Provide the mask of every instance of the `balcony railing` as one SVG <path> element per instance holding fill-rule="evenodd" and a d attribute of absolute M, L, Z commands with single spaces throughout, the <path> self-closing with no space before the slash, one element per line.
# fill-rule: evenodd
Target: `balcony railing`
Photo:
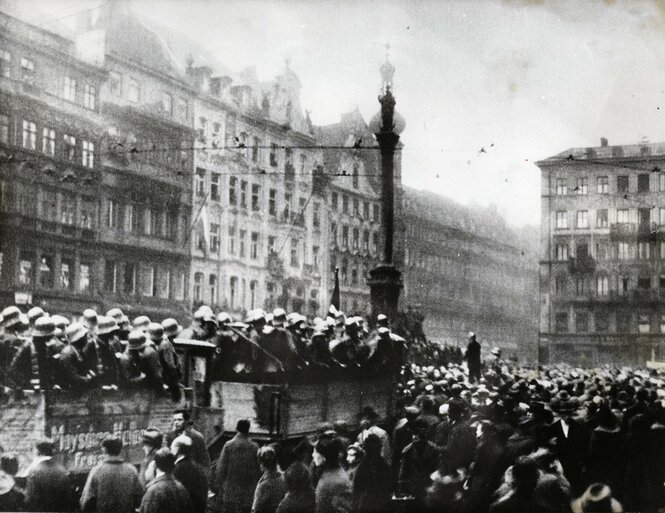
<path fill-rule="evenodd" d="M 573 274 L 591 273 L 595 271 L 596 267 L 596 262 L 591 256 L 587 256 L 582 258 L 578 258 L 570 257 L 568 264 L 570 273 Z"/>

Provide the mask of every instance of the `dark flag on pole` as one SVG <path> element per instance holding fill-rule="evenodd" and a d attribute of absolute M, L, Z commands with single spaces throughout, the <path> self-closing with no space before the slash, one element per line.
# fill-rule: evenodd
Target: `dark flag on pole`
<path fill-rule="evenodd" d="M 339 268 L 335 268 L 335 280 L 334 287 L 331 299 L 331 306 L 330 311 L 335 312 L 339 310 L 340 306 L 340 298 L 339 275 Z"/>

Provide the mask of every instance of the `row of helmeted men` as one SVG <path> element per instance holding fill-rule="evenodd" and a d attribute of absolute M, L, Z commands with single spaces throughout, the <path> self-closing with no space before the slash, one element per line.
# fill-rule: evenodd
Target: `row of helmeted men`
<path fill-rule="evenodd" d="M 173 343 L 180 329 L 176 319 L 166 319 L 161 323 L 150 322 L 148 316 L 137 317 L 132 324 L 119 308 L 110 309 L 103 317 L 90 308 L 84 311 L 80 322 L 71 323 L 66 317 L 58 315 L 51 316 L 39 307 L 33 307 L 25 316 L 15 305 L 2 310 L 0 325 L 0 385 L 18 390 L 38 387 L 46 381 L 50 387 L 80 391 L 95 387 L 109 389 L 147 387 L 161 393 L 169 393 L 175 401 L 180 398 L 180 367 Z"/>

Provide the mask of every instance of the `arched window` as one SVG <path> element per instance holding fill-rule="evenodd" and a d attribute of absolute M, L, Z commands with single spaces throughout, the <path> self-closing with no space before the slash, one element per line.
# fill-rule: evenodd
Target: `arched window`
<path fill-rule="evenodd" d="M 202 301 L 202 293 L 203 277 L 203 273 L 197 272 L 194 276 L 194 288 L 193 292 L 194 300 L 198 302 Z"/>
<path fill-rule="evenodd" d="M 218 286 L 217 277 L 215 274 L 211 274 L 209 278 L 209 283 L 210 301 L 211 305 L 216 305 L 218 301 L 217 300 L 217 292 Z"/>

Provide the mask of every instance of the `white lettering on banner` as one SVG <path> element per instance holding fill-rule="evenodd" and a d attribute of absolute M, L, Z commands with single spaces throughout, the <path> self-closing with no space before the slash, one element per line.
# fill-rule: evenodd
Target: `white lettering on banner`
<path fill-rule="evenodd" d="M 51 432 L 51 437 L 54 441 L 57 451 L 74 453 L 85 450 L 94 450 L 99 448 L 101 442 L 105 437 L 113 435 L 120 438 L 124 446 L 137 445 L 142 444 L 142 436 L 145 429 L 138 429 L 136 421 L 130 421 L 128 429 L 124 429 L 124 422 L 118 422 L 114 423 L 112 432 L 106 431 L 95 431 L 91 424 L 86 432 L 67 433 L 64 423 L 57 426 L 53 426 Z M 80 429 L 81 425 L 76 427 Z"/>

